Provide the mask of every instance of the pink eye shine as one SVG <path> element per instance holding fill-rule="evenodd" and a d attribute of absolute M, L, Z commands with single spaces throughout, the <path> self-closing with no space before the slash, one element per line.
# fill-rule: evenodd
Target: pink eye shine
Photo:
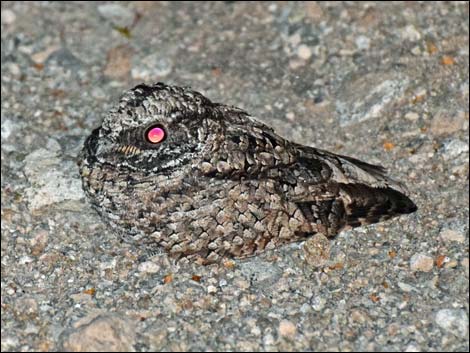
<path fill-rule="evenodd" d="M 147 140 L 151 143 L 156 144 L 162 142 L 165 138 L 166 134 L 164 129 L 160 127 L 154 127 L 150 129 L 149 129 L 147 133 Z"/>

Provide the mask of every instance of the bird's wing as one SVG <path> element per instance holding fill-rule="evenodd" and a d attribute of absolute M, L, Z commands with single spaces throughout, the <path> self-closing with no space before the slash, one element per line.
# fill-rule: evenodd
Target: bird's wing
<path fill-rule="evenodd" d="M 317 168 L 324 173 L 324 178 L 319 184 L 316 179 L 300 178 L 300 186 L 293 188 L 288 196 L 297 203 L 307 217 L 312 221 L 318 222 L 318 220 L 327 227 L 327 233 L 334 234 L 346 226 L 352 227 L 374 223 L 391 218 L 397 215 L 414 212 L 416 207 L 406 194 L 406 190 L 403 185 L 395 181 L 386 175 L 386 171 L 383 167 L 369 164 L 353 158 L 339 155 L 309 147 L 297 145 L 298 155 L 298 160 L 294 170 L 301 170 L 300 175 L 307 175 L 312 166 L 321 165 L 321 169 Z"/>
<path fill-rule="evenodd" d="M 378 222 L 400 214 L 413 212 L 417 208 L 407 196 L 403 186 L 387 176 L 384 168 L 366 163 L 353 158 L 334 154 L 329 152 L 293 143 L 279 136 L 271 129 L 258 122 L 254 125 L 249 121 L 248 125 L 230 124 L 213 149 L 201 163 L 205 175 L 209 177 L 243 180 L 254 179 L 270 179 L 276 181 L 279 193 L 284 195 L 286 201 L 294 202 L 312 224 L 321 224 L 323 230 L 328 234 L 335 234 L 347 226 L 356 226 Z"/>

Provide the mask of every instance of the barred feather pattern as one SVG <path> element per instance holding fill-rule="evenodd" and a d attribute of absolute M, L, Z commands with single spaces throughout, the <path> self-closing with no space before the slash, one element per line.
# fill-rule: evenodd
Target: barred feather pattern
<path fill-rule="evenodd" d="M 79 167 L 85 193 L 93 206 L 108 224 L 127 240 L 137 242 L 150 249 L 163 248 L 173 257 L 181 261 L 197 261 L 204 264 L 216 262 L 228 257 L 247 257 L 293 242 L 299 242 L 319 232 L 332 237 L 344 229 L 378 222 L 415 211 L 416 207 L 406 194 L 405 187 L 387 176 L 384 168 L 347 157 L 288 141 L 244 111 L 235 107 L 212 102 L 201 94 L 186 88 L 157 83 L 152 85 L 140 85 L 124 93 L 119 102 L 105 117 L 102 123 L 86 140 L 79 157 Z M 153 126 L 158 126 L 165 130 L 166 138 L 160 143 L 151 143 L 144 134 Z"/>

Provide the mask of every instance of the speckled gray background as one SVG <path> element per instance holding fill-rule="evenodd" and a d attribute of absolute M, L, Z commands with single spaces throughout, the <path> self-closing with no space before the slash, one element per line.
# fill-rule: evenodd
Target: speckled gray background
<path fill-rule="evenodd" d="M 252 3 L 227 1 L 219 3 L 166 3 L 2 2 L 1 25 L 1 262 L 1 351 L 116 350 L 287 350 L 468 351 L 469 201 L 469 2 L 429 3 L 351 3 Z M 75 159 L 84 140 L 123 90 L 143 81 L 189 85 L 216 101 L 238 105 L 277 129 L 281 135 L 300 142 L 387 166 L 392 176 L 405 182 L 420 209 L 417 213 L 377 225 L 345 232 L 331 241 L 331 254 L 324 266 L 318 267 L 306 260 L 301 245 L 294 245 L 254 258 L 205 267 L 173 264 L 163 255 L 151 257 L 138 245 L 122 243 L 101 221 L 83 197 Z"/>

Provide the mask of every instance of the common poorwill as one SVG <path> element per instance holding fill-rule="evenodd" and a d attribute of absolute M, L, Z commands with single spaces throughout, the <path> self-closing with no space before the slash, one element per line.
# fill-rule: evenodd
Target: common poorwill
<path fill-rule="evenodd" d="M 246 257 L 292 242 L 301 241 L 318 232 L 332 237 L 343 229 L 377 222 L 415 211 L 417 206 L 406 196 L 402 186 L 387 176 L 383 168 L 348 157 L 291 142 L 277 135 L 273 129 L 256 120 L 243 110 L 211 101 L 199 93 L 189 89 L 157 83 L 153 85 L 140 85 L 124 93 L 119 102 L 106 116 L 101 126 L 93 131 L 84 144 L 79 163 L 84 189 L 92 204 L 108 224 L 127 238 L 131 238 L 151 248 L 162 247 L 173 257 L 211 263 L 226 257 Z"/>

